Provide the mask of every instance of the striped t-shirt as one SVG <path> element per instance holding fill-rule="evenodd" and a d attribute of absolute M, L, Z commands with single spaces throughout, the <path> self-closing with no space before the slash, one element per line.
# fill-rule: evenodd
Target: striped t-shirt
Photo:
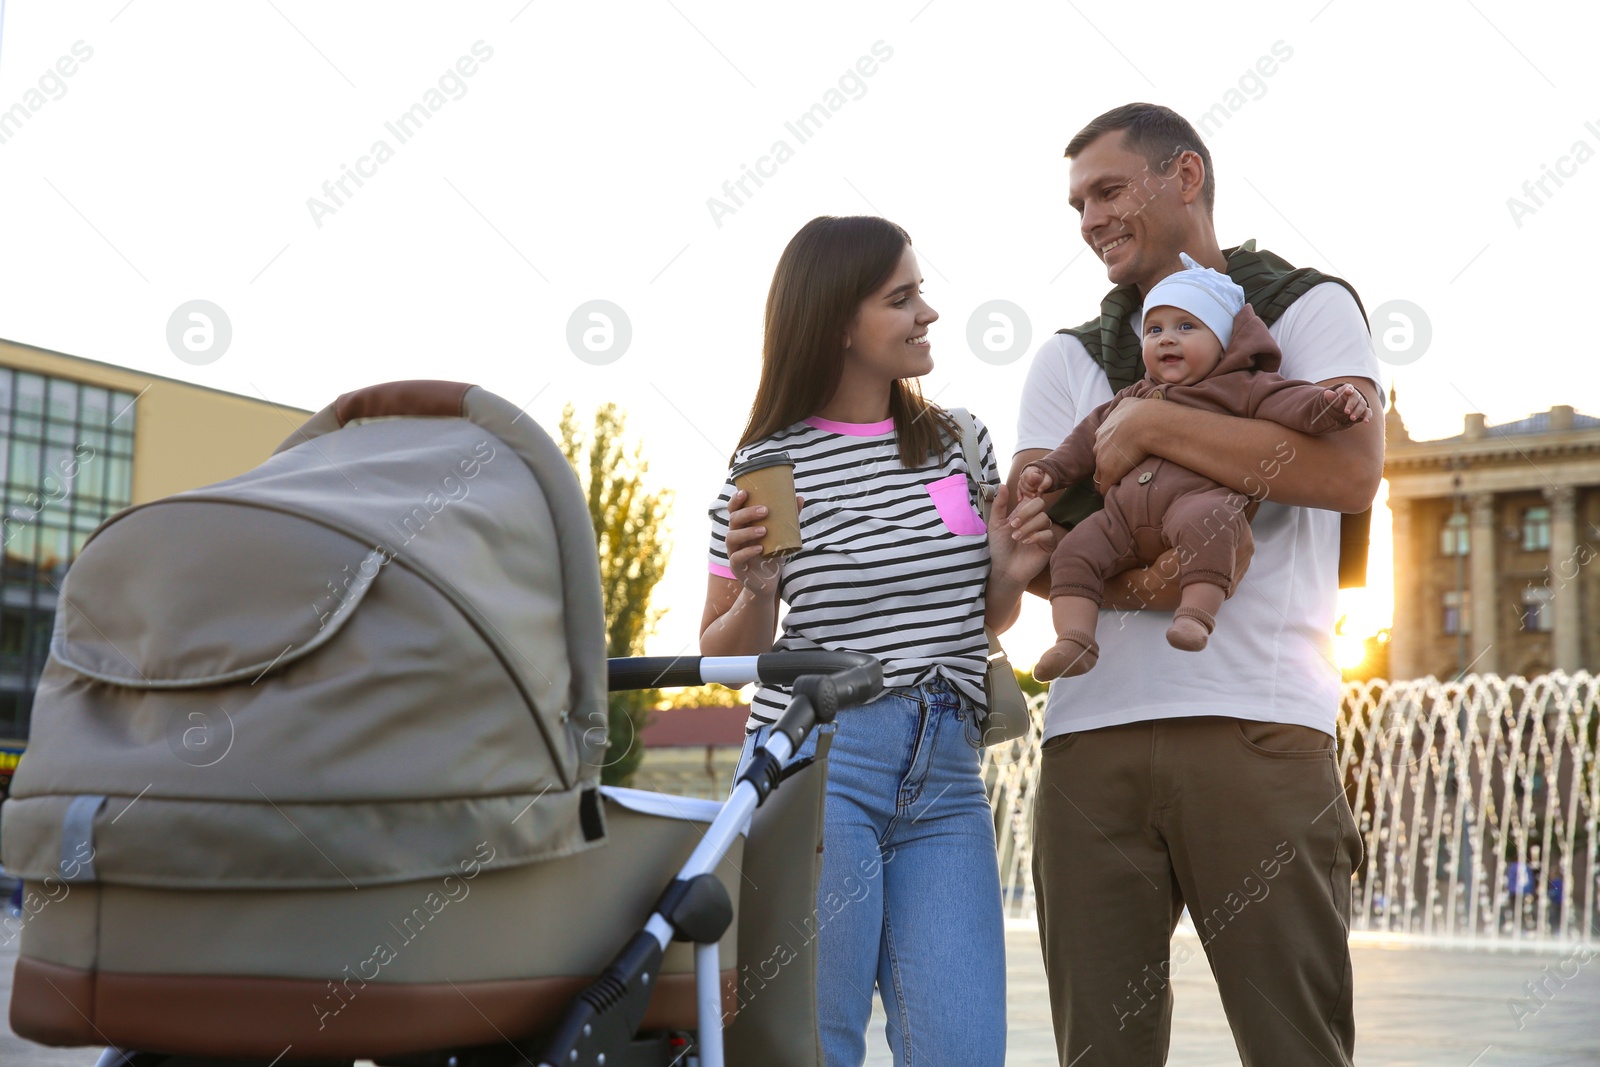
<path fill-rule="evenodd" d="M 782 560 L 778 595 L 788 608 L 773 651 L 829 650 L 867 653 L 882 661 L 886 688 L 912 686 L 940 674 L 982 708 L 987 654 L 984 630 L 984 592 L 991 566 L 985 528 L 970 489 L 960 440 L 949 441 L 937 459 L 911 470 L 902 465 L 892 419 L 870 424 L 840 423 L 814 417 L 737 451 L 735 464 L 762 452 L 784 451 L 793 459 L 796 491 L 805 501 L 800 517 L 802 550 Z M 711 508 L 710 572 L 731 579 L 726 552 L 727 506 L 735 489 L 730 480 Z M 788 688 L 768 686 L 756 691 L 746 731 L 776 720 L 787 704 Z M 995 455 L 986 427 L 975 419 L 985 482 L 999 481 Z"/>

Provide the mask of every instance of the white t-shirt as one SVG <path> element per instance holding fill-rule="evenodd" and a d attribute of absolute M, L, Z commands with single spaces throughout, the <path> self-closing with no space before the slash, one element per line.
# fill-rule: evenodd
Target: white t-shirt
<path fill-rule="evenodd" d="M 812 418 L 737 451 L 735 464 L 762 452 L 783 451 L 793 459 L 796 492 L 806 501 L 799 518 L 803 549 L 781 561 L 779 596 L 788 607 L 774 651 L 830 650 L 868 653 L 883 662 L 885 687 L 907 687 L 941 675 L 982 708 L 988 648 L 984 632 L 985 592 L 990 566 L 986 529 L 971 493 L 960 439 L 914 470 L 902 466 L 893 421 L 858 425 Z M 728 505 L 735 488 L 729 481 L 709 509 L 712 531 L 708 562 L 711 573 L 732 579 L 727 559 Z M 760 687 L 752 701 L 746 732 L 776 720 L 788 704 L 787 687 Z M 984 481 L 999 481 L 994 449 L 985 426 L 974 417 Z"/>
<path fill-rule="evenodd" d="M 1215 632 L 1202 652 L 1179 651 L 1165 641 L 1171 612 L 1102 610 L 1096 637 L 1101 647 L 1097 665 L 1084 675 L 1056 680 L 1049 688 L 1044 737 L 1146 720 L 1211 715 L 1302 725 L 1333 735 L 1340 695 L 1340 673 L 1333 659 L 1332 633 L 1336 618 L 1341 516 L 1333 511 L 1280 505 L 1272 500 L 1270 476 L 1261 474 L 1268 495 L 1251 524 L 1256 548 L 1244 579 L 1218 612 Z M 1315 382 L 1344 377 L 1363 377 L 1377 384 L 1381 375 L 1360 310 L 1346 288 L 1330 282 L 1318 285 L 1294 302 L 1269 329 L 1284 354 L 1279 372 L 1286 378 Z M 1019 414 L 1017 451 L 1055 448 L 1088 413 L 1114 396 L 1104 372 L 1072 335 L 1054 334 L 1038 349 L 1028 375 Z"/>

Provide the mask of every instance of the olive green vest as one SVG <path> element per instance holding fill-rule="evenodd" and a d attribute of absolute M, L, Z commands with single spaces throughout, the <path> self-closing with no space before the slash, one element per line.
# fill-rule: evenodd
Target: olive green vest
<path fill-rule="evenodd" d="M 1296 299 L 1323 282 L 1335 282 L 1348 290 L 1366 317 L 1358 294 L 1348 282 L 1311 268 L 1296 268 L 1269 251 L 1257 251 L 1253 238 L 1232 249 L 1224 250 L 1228 275 L 1245 290 L 1246 300 L 1269 328 Z M 1145 373 L 1136 323 L 1142 302 L 1137 287 L 1125 284 L 1112 290 L 1102 302 L 1100 314 L 1082 325 L 1057 331 L 1078 338 L 1094 361 L 1104 370 L 1114 393 L 1138 381 Z M 1341 588 L 1364 586 L 1371 515 L 1371 508 L 1358 515 L 1342 515 L 1339 577 Z M 1050 512 L 1054 520 L 1069 528 L 1102 507 L 1104 501 L 1091 485 L 1082 482 L 1066 491 Z"/>

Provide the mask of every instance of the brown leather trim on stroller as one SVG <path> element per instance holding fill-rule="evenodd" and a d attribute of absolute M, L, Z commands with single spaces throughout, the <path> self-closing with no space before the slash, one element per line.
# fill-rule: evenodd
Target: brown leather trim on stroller
<path fill-rule="evenodd" d="M 306 979 L 134 975 L 93 972 L 23 957 L 18 960 L 13 985 L 10 1022 L 17 1035 L 53 1046 L 111 1045 L 126 1049 L 239 1058 L 363 1058 L 493 1044 L 546 1033 L 590 978 L 572 977 L 450 983 L 407 984 Z M 698 1028 L 693 973 L 662 975 L 640 1029 L 647 1031 Z M 737 1008 L 735 969 L 722 971 L 724 1017 Z"/>
<path fill-rule="evenodd" d="M 353 419 L 400 416 L 421 417 L 464 417 L 464 397 L 472 384 L 437 380 L 408 380 L 378 384 L 343 394 L 335 402 L 335 411 L 340 427 Z"/>

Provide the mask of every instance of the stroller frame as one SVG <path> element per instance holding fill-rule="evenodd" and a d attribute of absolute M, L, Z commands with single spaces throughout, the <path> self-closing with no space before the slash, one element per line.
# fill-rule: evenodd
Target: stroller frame
<path fill-rule="evenodd" d="M 722 989 L 717 945 L 735 916 L 727 892 L 713 872 L 734 841 L 748 829 L 752 816 L 784 778 L 806 765 L 788 763 L 813 728 L 832 722 L 840 707 L 869 703 L 882 692 L 882 666 L 872 657 L 857 653 L 796 652 L 737 657 L 645 657 L 608 660 L 608 690 L 666 688 L 714 683 L 737 687 L 752 683 L 790 685 L 794 693 L 786 710 L 738 778 L 732 792 L 699 843 L 661 895 L 650 918 L 631 937 L 595 981 L 576 996 L 554 1031 L 543 1037 L 469 1049 L 453 1049 L 381 1058 L 380 1067 L 496 1067 L 515 1063 L 565 1067 L 724 1067 Z M 665 949 L 675 940 L 693 942 L 698 1029 L 695 1033 L 638 1034 Z M 247 1062 L 106 1048 L 96 1067 L 255 1067 Z M 316 1061 L 320 1065 L 347 1067 L 350 1061 Z"/>

